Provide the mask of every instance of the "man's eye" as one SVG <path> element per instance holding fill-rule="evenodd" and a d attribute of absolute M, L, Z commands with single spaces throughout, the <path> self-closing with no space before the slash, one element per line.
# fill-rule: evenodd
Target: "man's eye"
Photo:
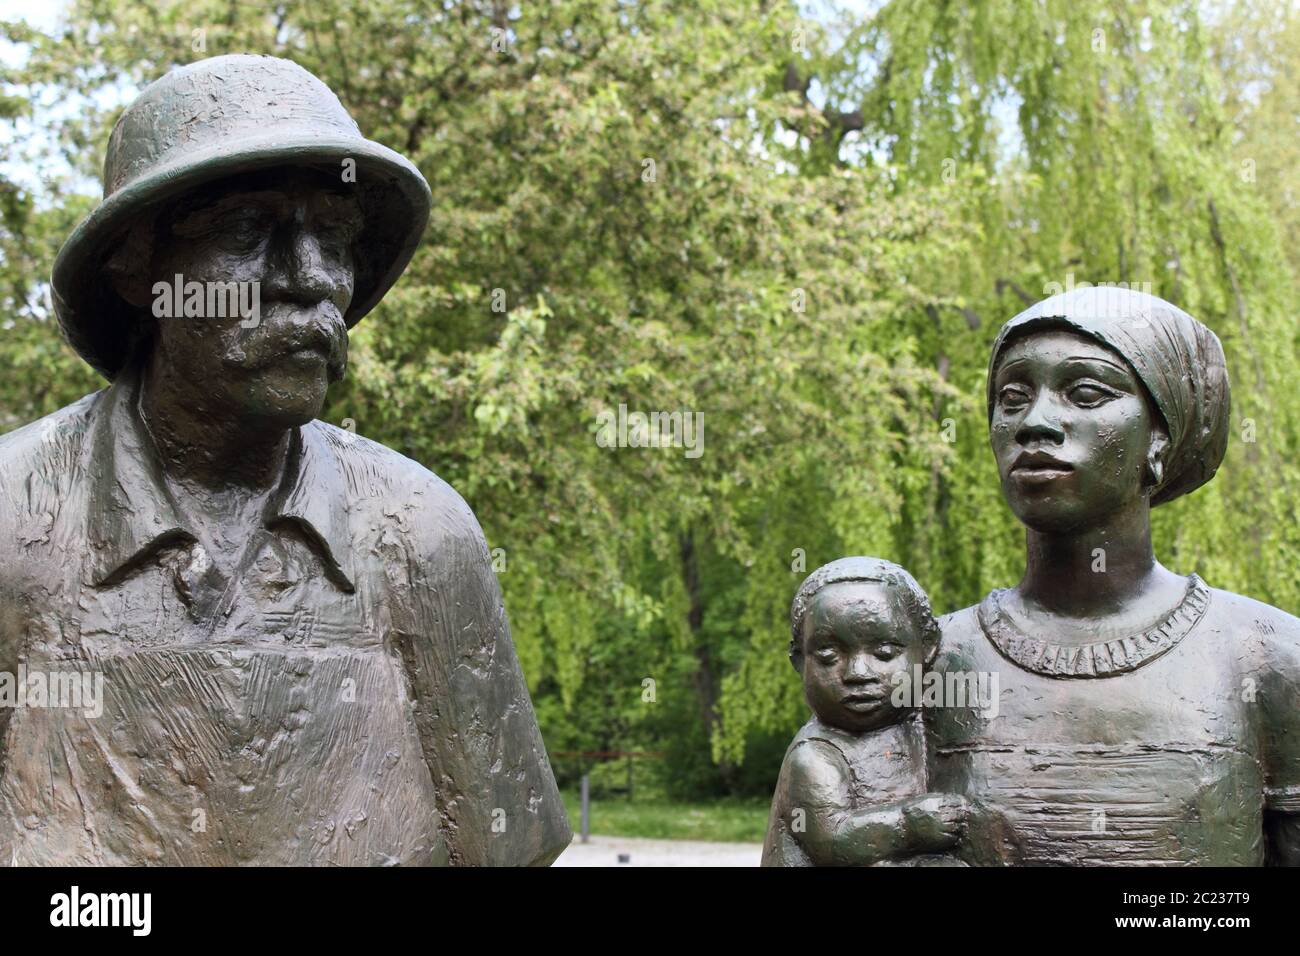
<path fill-rule="evenodd" d="M 1104 403 L 1115 397 L 1113 392 L 1090 383 L 1083 383 L 1073 387 L 1069 393 L 1069 398 L 1074 404 L 1084 407 L 1094 407 Z"/>
<path fill-rule="evenodd" d="M 236 210 L 222 219 L 222 230 L 229 238 L 243 242 L 257 240 L 265 237 L 269 229 L 269 223 L 266 215 L 261 209 L 250 207 Z"/>
<path fill-rule="evenodd" d="M 358 237 L 359 230 L 351 224 L 343 221 L 321 223 L 317 228 L 317 235 L 323 248 L 333 251 L 343 252 L 351 249 Z"/>
<path fill-rule="evenodd" d="M 318 229 L 321 234 L 331 239 L 342 241 L 350 241 L 356 236 L 358 231 L 354 225 L 342 220 L 325 220 L 318 225 Z"/>

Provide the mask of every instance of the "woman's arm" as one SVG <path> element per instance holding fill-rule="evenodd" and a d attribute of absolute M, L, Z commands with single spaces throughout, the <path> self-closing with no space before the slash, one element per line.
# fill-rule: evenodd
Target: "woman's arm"
<path fill-rule="evenodd" d="M 1251 602 L 1254 607 L 1254 629 L 1263 651 L 1259 676 L 1258 701 L 1262 709 L 1262 746 L 1265 775 L 1265 836 L 1268 865 L 1300 866 L 1300 620 L 1275 608 Z M 1242 683 L 1251 679 L 1251 675 L 1245 674 Z"/>

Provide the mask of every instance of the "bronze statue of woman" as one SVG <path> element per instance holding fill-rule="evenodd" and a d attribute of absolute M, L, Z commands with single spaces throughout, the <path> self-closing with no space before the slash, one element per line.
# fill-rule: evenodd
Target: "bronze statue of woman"
<path fill-rule="evenodd" d="M 1300 619 L 1163 567 L 1152 552 L 1150 510 L 1210 481 L 1224 456 L 1229 434 L 1229 390 L 1222 346 L 1209 328 L 1159 297 L 1099 286 L 1053 296 L 1008 321 L 994 344 L 988 375 L 990 437 L 1005 500 L 1026 529 L 1026 564 L 1021 583 L 944 618 L 937 672 L 998 674 L 998 707 L 935 708 L 927 713 L 932 789 L 966 796 L 973 816 L 997 819 L 1009 837 L 993 848 L 973 838 L 964 847 L 971 862 L 1038 864 L 1163 864 L 1248 865 L 1300 863 Z"/>

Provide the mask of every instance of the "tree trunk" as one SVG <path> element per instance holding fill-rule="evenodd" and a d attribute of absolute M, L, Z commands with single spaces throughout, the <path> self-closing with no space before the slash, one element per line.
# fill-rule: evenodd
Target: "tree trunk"
<path fill-rule="evenodd" d="M 699 709 L 707 738 L 711 745 L 718 720 L 716 709 L 716 677 L 712 651 L 701 634 L 704 611 L 697 554 L 694 542 L 693 530 L 688 530 L 679 536 L 679 543 L 683 581 L 688 599 L 687 618 L 696 665 L 693 681 Z M 725 760 L 720 766 L 725 781 L 731 769 Z"/>

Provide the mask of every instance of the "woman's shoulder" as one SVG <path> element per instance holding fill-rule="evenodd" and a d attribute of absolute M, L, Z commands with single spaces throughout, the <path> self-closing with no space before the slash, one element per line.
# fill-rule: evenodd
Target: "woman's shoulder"
<path fill-rule="evenodd" d="M 1208 612 L 1222 639 L 1227 639 L 1232 656 L 1239 662 L 1243 700 L 1260 702 L 1263 718 L 1264 761 L 1268 786 L 1265 793 L 1267 807 L 1291 814 L 1300 814 L 1300 619 L 1280 609 L 1251 598 L 1214 588 Z"/>
<path fill-rule="evenodd" d="M 1218 627 L 1240 634 L 1245 631 L 1286 644 L 1300 644 L 1300 618 L 1281 609 L 1252 598 L 1221 589 L 1211 587 L 1208 612 Z M 975 604 L 941 616 L 939 620 L 943 641 L 946 646 L 966 645 L 978 638 L 982 633 L 979 616 L 980 604 Z"/>
<path fill-rule="evenodd" d="M 1300 618 L 1281 609 L 1250 597 L 1225 590 L 1211 587 L 1210 591 L 1213 603 L 1220 605 L 1236 618 L 1256 620 L 1264 624 L 1296 633 L 1300 633 Z"/>
<path fill-rule="evenodd" d="M 939 657 L 941 661 L 938 666 L 942 669 L 944 660 L 965 659 L 987 645 L 979 620 L 979 603 L 944 615 L 939 618 L 941 634 Z"/>
<path fill-rule="evenodd" d="M 1285 662 L 1300 671 L 1300 619 L 1286 611 L 1249 597 L 1217 588 L 1210 588 L 1211 598 L 1207 611 L 1212 625 L 1235 641 L 1255 645 L 1266 657 Z"/>
<path fill-rule="evenodd" d="M 939 619 L 941 630 L 946 635 L 951 632 L 955 637 L 978 630 L 978 603 L 943 615 Z"/>

